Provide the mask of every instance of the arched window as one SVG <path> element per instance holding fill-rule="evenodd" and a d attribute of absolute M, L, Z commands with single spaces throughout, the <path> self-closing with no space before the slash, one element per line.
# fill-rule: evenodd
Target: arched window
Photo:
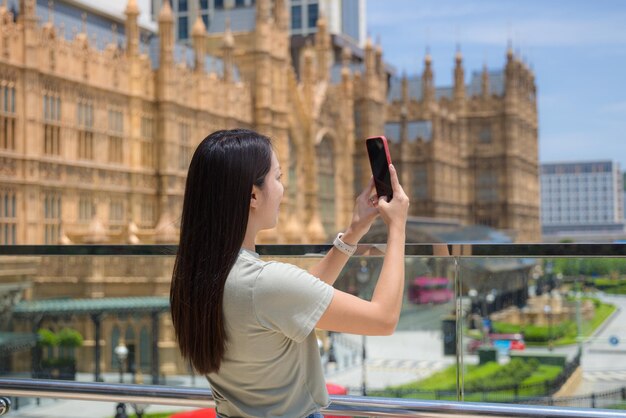
<path fill-rule="evenodd" d="M 335 231 L 335 194 L 334 171 L 334 159 L 333 146 L 332 141 L 326 137 L 316 146 L 317 166 L 318 198 L 320 215 L 324 229 L 328 237 L 334 235 Z"/>

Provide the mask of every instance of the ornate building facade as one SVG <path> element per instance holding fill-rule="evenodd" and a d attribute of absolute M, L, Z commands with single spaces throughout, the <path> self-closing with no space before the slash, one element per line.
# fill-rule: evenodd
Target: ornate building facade
<path fill-rule="evenodd" d="M 430 54 L 426 55 L 422 77 L 396 79 L 392 80 L 384 132 L 393 144 L 391 151 L 397 160 L 402 179 L 412 201 L 411 214 L 430 217 L 460 219 L 467 223 L 483 225 L 508 231 L 517 241 L 531 242 L 540 240 L 538 164 L 538 131 L 536 89 L 533 72 L 508 49 L 504 70 L 489 70 L 485 67 L 482 72 L 473 74 L 470 83 L 466 85 L 461 52 L 456 52 L 453 87 L 435 87 Z"/>
<path fill-rule="evenodd" d="M 227 18 L 224 33 L 208 34 L 200 15 L 193 25 L 190 45 L 174 42 L 174 14 L 166 0 L 159 13 L 157 30 L 139 26 L 136 0 L 129 0 L 123 18 L 88 9 L 75 0 L 58 0 L 54 6 L 41 0 L 20 0 L 16 10 L 0 7 L 0 244 L 139 243 L 176 243 L 187 166 L 196 145 L 213 130 L 238 127 L 253 128 L 271 137 L 287 180 L 278 229 L 264 232 L 261 243 L 326 243 L 351 220 L 355 194 L 367 183 L 370 171 L 363 139 L 385 132 L 393 143 L 391 151 L 411 200 L 413 215 L 453 218 L 517 231 L 519 240 L 539 239 L 536 100 L 533 74 L 509 52 L 505 72 L 483 73 L 482 83 L 465 85 L 461 56 L 457 56 L 454 88 L 435 88 L 429 57 L 422 78 L 391 79 L 380 48 L 368 41 L 358 55 L 333 43 L 324 16 L 320 17 L 314 40 L 300 48 L 295 61 L 289 35 L 290 18 L 286 0 L 255 0 L 254 30 L 233 32 Z M 25 299 L 167 295 L 172 259 L 131 263 L 53 259 L 42 259 Z M 112 349 L 121 337 L 134 338 L 138 353 L 148 338 L 148 318 L 116 318 L 102 323 L 103 371 L 115 369 Z M 163 374 L 185 372 L 187 367 L 178 356 L 168 317 L 160 318 L 159 348 Z M 89 320 L 67 318 L 85 337 L 85 350 L 79 354 L 81 371 L 90 368 L 95 336 Z"/>

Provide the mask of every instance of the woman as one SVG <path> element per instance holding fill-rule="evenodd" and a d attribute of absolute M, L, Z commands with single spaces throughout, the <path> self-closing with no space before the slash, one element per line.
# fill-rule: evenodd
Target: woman
<path fill-rule="evenodd" d="M 390 166 L 393 189 L 393 200 L 375 199 L 373 180 L 357 199 L 353 219 L 348 229 L 335 240 L 335 245 L 321 261 L 308 272 L 290 264 L 261 261 L 255 251 L 255 237 L 260 230 L 275 228 L 284 187 L 281 183 L 281 170 L 269 139 L 253 131 L 240 129 L 214 132 L 202 141 L 194 153 L 188 172 L 181 222 L 180 243 L 173 274 L 170 297 L 173 322 L 181 353 L 198 372 L 206 375 L 211 385 L 220 417 L 319 417 L 319 410 L 329 404 L 314 328 L 364 335 L 387 335 L 392 333 L 398 321 L 403 293 L 405 228 L 409 201 L 399 183 L 395 169 Z M 381 273 L 371 303 L 333 288 L 333 284 L 358 242 L 379 214 L 388 226 L 388 245 Z"/>

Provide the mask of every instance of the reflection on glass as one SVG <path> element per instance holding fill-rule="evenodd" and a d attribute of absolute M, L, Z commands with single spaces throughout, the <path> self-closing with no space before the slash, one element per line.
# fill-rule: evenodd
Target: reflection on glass
<path fill-rule="evenodd" d="M 565 406 L 592 407 L 610 407 L 621 403 L 623 380 L 619 365 L 624 363 L 625 320 L 620 317 L 625 310 L 626 260 L 614 258 L 536 258 L 447 256 L 448 246 L 442 245 L 430 250 L 437 256 L 406 256 L 405 298 L 397 331 L 390 337 L 366 337 L 317 331 L 328 386 L 342 393 L 390 397 L 520 403 L 559 403 Z M 0 258 L 0 294 L 3 305 L 0 315 L 0 376 L 169 384 L 206 387 L 206 380 L 195 376 L 178 354 L 168 313 L 168 295 L 173 256 L 4 256 Z M 369 300 L 382 267 L 384 247 L 371 247 L 366 255 L 351 258 L 336 284 L 338 289 Z M 263 256 L 263 260 L 278 260 L 309 268 L 321 258 L 320 253 L 309 256 Z M 127 350 L 123 360 L 117 352 L 122 345 Z M 462 254 L 466 251 L 452 247 L 452 252 Z"/>

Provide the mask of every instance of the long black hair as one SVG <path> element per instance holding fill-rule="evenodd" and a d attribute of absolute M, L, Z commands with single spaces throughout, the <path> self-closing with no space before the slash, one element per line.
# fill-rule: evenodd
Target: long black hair
<path fill-rule="evenodd" d="M 253 185 L 263 187 L 265 177 L 271 168 L 272 148 L 270 139 L 251 130 L 237 129 L 217 131 L 211 134 L 202 141 L 194 152 L 188 172 L 182 211 L 179 247 L 175 262 L 170 292 L 171 313 L 176 336 L 181 353 L 199 373 L 205 374 L 218 371 L 224 354 L 227 337 L 224 326 L 223 313 L 223 295 L 226 279 L 237 258 L 246 233 Z"/>

